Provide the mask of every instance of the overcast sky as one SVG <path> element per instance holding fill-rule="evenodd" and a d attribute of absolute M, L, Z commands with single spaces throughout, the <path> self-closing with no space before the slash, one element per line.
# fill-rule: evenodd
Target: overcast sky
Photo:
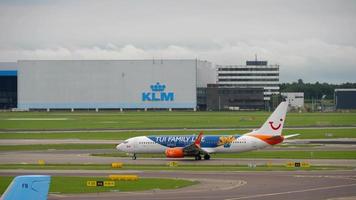
<path fill-rule="evenodd" d="M 130 0 L 125 1 L 115 0 L 62 0 L 58 1 L 42 0 L 0 0 L 0 61 L 15 61 L 19 59 L 127 59 L 196 58 L 210 61 L 216 64 L 244 64 L 246 60 L 254 59 L 256 53 L 261 60 L 268 60 L 270 64 L 279 64 L 281 68 L 281 82 L 291 82 L 301 78 L 306 82 L 356 82 L 356 0 L 230 0 L 174 0 L 144 0 L 140 1 Z"/>

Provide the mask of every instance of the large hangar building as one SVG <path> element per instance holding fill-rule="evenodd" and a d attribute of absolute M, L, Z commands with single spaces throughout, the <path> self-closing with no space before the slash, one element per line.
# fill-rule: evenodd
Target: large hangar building
<path fill-rule="evenodd" d="M 18 108 L 21 109 L 158 109 L 162 108 L 167 109 L 196 109 L 197 103 L 196 87 L 204 87 L 214 79 L 214 71 L 210 62 L 193 59 L 187 59 L 185 60 L 22 60 L 18 61 Z"/>

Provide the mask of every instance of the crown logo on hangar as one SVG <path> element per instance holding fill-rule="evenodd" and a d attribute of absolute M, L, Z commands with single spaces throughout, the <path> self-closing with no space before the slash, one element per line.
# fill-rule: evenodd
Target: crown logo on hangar
<path fill-rule="evenodd" d="M 165 102 L 170 101 L 174 101 L 175 97 L 175 96 L 174 92 L 168 91 L 169 92 L 165 92 L 166 86 L 165 84 L 161 84 L 160 82 L 156 82 L 155 84 L 150 85 L 150 87 L 151 91 L 147 92 L 142 92 L 142 101 L 156 102 L 158 101 Z"/>
<path fill-rule="evenodd" d="M 166 86 L 163 84 L 161 85 L 158 81 L 157 83 L 150 86 L 151 90 L 154 92 L 163 92 L 165 90 Z"/>

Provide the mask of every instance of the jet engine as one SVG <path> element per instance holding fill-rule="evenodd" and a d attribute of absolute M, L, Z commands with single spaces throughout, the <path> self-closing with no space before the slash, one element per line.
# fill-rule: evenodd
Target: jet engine
<path fill-rule="evenodd" d="M 171 158 L 183 158 L 184 156 L 183 148 L 179 148 L 178 147 L 174 148 L 167 148 L 165 152 L 166 156 L 166 157 Z"/>

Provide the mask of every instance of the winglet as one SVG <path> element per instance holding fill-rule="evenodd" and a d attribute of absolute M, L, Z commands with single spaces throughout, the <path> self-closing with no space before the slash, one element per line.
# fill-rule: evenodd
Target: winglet
<path fill-rule="evenodd" d="M 201 131 L 196 139 L 194 143 L 197 147 L 200 147 L 201 140 L 203 136 L 203 132 Z"/>
<path fill-rule="evenodd" d="M 51 177 L 47 175 L 27 175 L 23 176 L 19 176 L 15 177 L 7 189 L 1 197 L 0 200 L 18 200 L 22 199 L 31 200 L 47 200 L 47 197 L 49 189 Z"/>

